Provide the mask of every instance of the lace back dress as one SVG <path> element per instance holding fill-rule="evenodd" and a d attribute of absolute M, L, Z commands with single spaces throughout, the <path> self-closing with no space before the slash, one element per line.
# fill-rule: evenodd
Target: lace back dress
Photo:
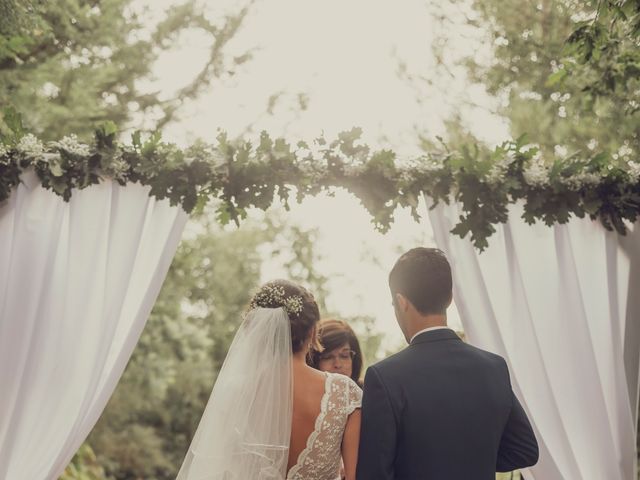
<path fill-rule="evenodd" d="M 334 480 L 340 478 L 342 440 L 348 417 L 354 410 L 361 407 L 362 392 L 358 385 L 350 378 L 340 374 L 327 373 L 324 394 L 321 401 L 321 410 L 316 420 L 314 430 L 308 438 L 306 447 L 300 454 L 296 463 L 290 470 L 287 476 L 287 480 Z"/>

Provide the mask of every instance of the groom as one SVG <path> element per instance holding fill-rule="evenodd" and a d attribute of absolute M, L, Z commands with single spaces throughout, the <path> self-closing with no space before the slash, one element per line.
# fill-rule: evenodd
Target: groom
<path fill-rule="evenodd" d="M 524 410 L 512 391 L 507 366 L 503 358 L 466 344 L 446 325 L 446 310 L 452 300 L 452 281 L 450 265 L 441 250 L 426 248 L 414 248 L 400 257 L 388 277 L 397 321 L 410 347 L 368 368 L 365 379 L 357 480 L 495 480 L 495 471 L 510 471 L 536 464 L 538 457 L 537 442 Z"/>

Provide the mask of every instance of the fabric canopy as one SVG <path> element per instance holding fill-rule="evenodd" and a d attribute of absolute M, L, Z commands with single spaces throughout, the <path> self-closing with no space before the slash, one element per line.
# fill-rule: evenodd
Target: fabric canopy
<path fill-rule="evenodd" d="M 181 209 L 150 197 L 148 188 L 135 184 L 125 186 L 109 181 L 73 193 L 69 202 L 42 188 L 34 173 L 28 173 L 7 202 L 0 206 L 0 478 L 16 480 L 56 480 L 97 421 L 114 389 L 135 346 L 157 296 L 178 244 L 187 216 Z"/>
<path fill-rule="evenodd" d="M 598 222 L 574 218 L 567 224 L 550 227 L 540 224 L 528 225 L 521 218 L 523 206 L 516 204 L 510 208 L 508 223 L 499 226 L 483 254 L 474 249 L 469 239 L 462 239 L 449 233 L 460 213 L 456 205 L 440 205 L 429 212 L 437 244 L 450 258 L 454 276 L 454 299 L 470 343 L 504 356 L 509 363 L 514 390 L 530 415 L 539 439 L 541 455 L 539 463 L 526 474 L 527 479 L 549 480 L 636 479 L 636 433 L 638 401 L 640 298 L 640 229 L 637 223 L 626 237 L 605 230 Z"/>

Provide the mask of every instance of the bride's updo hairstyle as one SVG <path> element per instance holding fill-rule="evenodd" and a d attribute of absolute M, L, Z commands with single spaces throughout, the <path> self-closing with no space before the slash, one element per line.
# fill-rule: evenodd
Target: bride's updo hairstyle
<path fill-rule="evenodd" d="M 291 327 L 292 348 L 293 354 L 302 351 L 304 346 L 320 317 L 318 306 L 312 294 L 305 288 L 290 281 L 278 279 L 266 283 L 259 289 L 250 302 L 249 310 L 256 308 L 282 308 L 287 312 Z M 316 334 L 311 343 L 311 348 L 322 350 Z"/>

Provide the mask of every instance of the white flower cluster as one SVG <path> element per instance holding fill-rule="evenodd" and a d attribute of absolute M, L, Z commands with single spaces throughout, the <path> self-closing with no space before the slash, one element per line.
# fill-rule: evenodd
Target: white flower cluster
<path fill-rule="evenodd" d="M 309 178 L 312 183 L 317 183 L 321 178 L 323 174 L 323 170 L 320 163 L 317 163 L 312 160 L 307 160 L 309 159 L 305 158 L 298 161 L 298 167 L 304 176 Z"/>
<path fill-rule="evenodd" d="M 119 154 L 113 158 L 107 168 L 109 174 L 116 178 L 122 178 L 127 171 L 129 166 L 122 157 L 123 156 Z"/>
<path fill-rule="evenodd" d="M 640 180 L 640 163 L 632 161 L 629 161 L 628 164 L 629 168 L 628 172 L 630 177 L 631 177 L 632 181 L 636 182 Z"/>
<path fill-rule="evenodd" d="M 208 157 L 215 168 L 222 167 L 227 164 L 227 159 L 225 155 L 219 150 L 209 146 L 210 149 Z"/>
<path fill-rule="evenodd" d="M 441 170 L 443 168 L 443 164 L 435 158 L 429 156 L 421 157 L 419 164 L 415 165 L 422 171 L 425 172 L 433 172 Z"/>
<path fill-rule="evenodd" d="M 487 176 L 487 181 L 492 184 L 496 184 L 503 178 L 506 173 L 509 166 L 515 161 L 515 157 L 513 152 L 507 152 L 502 158 L 493 165 L 489 172 Z"/>
<path fill-rule="evenodd" d="M 487 181 L 492 184 L 495 184 L 499 182 L 501 178 L 503 178 L 506 169 L 500 167 L 500 165 L 496 164 L 494 165 L 493 165 L 489 172 L 487 176 Z"/>
<path fill-rule="evenodd" d="M 266 284 L 253 298 L 249 306 L 249 310 L 257 308 L 283 308 L 290 315 L 299 315 L 303 309 L 303 299 L 298 295 L 287 296 L 283 287 L 278 285 L 274 285 Z"/>
<path fill-rule="evenodd" d="M 570 188 L 577 190 L 585 186 L 589 186 L 596 185 L 601 181 L 602 176 L 597 173 L 593 172 L 581 172 L 577 174 L 570 177 L 567 177 L 562 180 L 562 183 Z"/>
<path fill-rule="evenodd" d="M 549 182 L 549 168 L 545 164 L 540 154 L 538 152 L 531 160 L 528 166 L 524 169 L 523 174 L 526 183 L 532 186 L 541 186 Z"/>
<path fill-rule="evenodd" d="M 16 147 L 17 150 L 25 155 L 37 157 L 41 156 L 44 152 L 44 146 L 40 140 L 32 134 L 27 134 L 21 138 Z"/>
<path fill-rule="evenodd" d="M 180 154 L 180 150 L 177 145 L 171 143 L 167 143 L 161 142 L 156 145 L 154 150 L 157 155 L 161 157 L 172 157 Z"/>
<path fill-rule="evenodd" d="M 341 147 L 337 146 L 331 150 L 331 155 L 341 161 L 343 165 L 347 165 L 351 163 L 353 163 L 350 157 L 345 154 L 340 148 Z"/>
<path fill-rule="evenodd" d="M 295 151 L 295 154 L 298 159 L 302 159 L 309 160 L 315 163 L 321 164 L 326 161 L 325 156 L 325 149 L 328 149 L 327 145 L 320 145 L 317 140 L 303 146 L 298 146 Z"/>
<path fill-rule="evenodd" d="M 81 156 L 86 156 L 90 154 L 90 148 L 89 146 L 78 141 L 77 135 L 73 134 L 64 137 L 60 140 L 56 142 L 52 142 L 51 146 L 55 148 L 63 149 L 73 154 Z"/>
<path fill-rule="evenodd" d="M 443 164 L 437 157 L 427 156 L 426 155 L 416 158 L 401 158 L 397 160 L 397 165 L 400 167 L 399 172 L 400 180 L 404 183 L 412 183 L 415 179 L 415 175 L 428 174 L 440 171 L 444 168 Z"/>
<path fill-rule="evenodd" d="M 3 165 L 8 165 L 10 161 L 10 157 L 8 155 L 9 149 L 7 146 L 0 142 L 0 164 Z"/>
<path fill-rule="evenodd" d="M 354 163 L 347 163 L 346 165 L 345 163 L 343 170 L 345 175 L 348 176 L 354 177 L 359 175 L 363 170 L 362 166 L 353 164 Z"/>

